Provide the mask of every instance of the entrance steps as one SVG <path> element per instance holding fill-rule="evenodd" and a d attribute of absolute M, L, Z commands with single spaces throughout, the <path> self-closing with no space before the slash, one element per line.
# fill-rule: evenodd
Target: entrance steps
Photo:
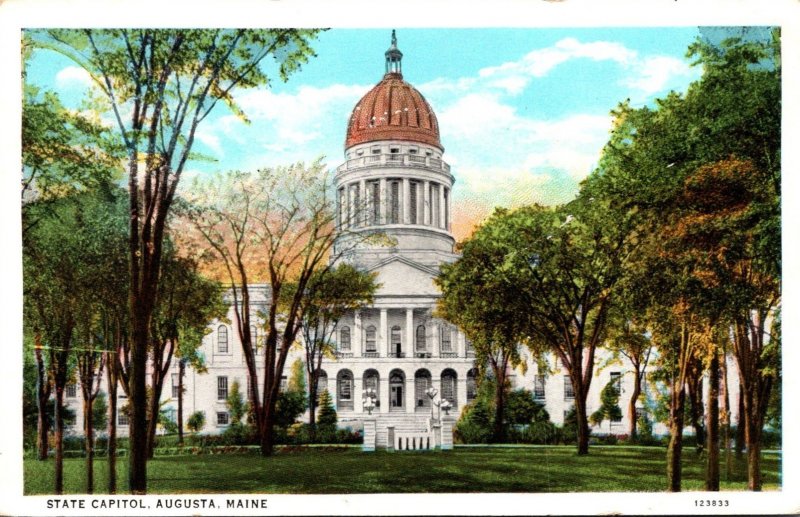
<path fill-rule="evenodd" d="M 399 433 L 407 435 L 427 433 L 429 430 L 429 425 L 430 415 L 421 415 L 413 413 L 391 413 L 387 414 L 376 415 L 376 445 L 379 449 L 388 447 L 388 427 L 393 426 L 396 434 Z"/>

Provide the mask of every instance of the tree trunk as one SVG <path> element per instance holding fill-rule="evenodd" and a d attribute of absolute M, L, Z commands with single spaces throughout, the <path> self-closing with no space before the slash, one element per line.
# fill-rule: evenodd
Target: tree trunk
<path fill-rule="evenodd" d="M 740 381 L 739 386 L 738 403 L 737 426 L 735 440 L 735 454 L 737 461 L 742 459 L 745 441 L 746 428 L 745 421 L 744 396 L 744 389 Z"/>
<path fill-rule="evenodd" d="M 37 332 L 35 354 L 37 369 L 37 460 L 46 460 L 48 456 L 48 435 L 50 423 L 47 413 L 47 404 L 51 391 L 50 386 L 45 369 L 44 361 L 42 356 L 40 338 Z"/>
<path fill-rule="evenodd" d="M 117 381 L 116 359 L 109 354 L 107 361 L 108 367 L 107 376 L 108 394 L 108 442 L 107 446 L 108 456 L 108 490 L 109 494 L 116 494 L 116 446 L 117 430 L 116 426 L 117 422 Z"/>
<path fill-rule="evenodd" d="M 182 358 L 179 362 L 178 385 L 178 405 L 177 414 L 178 436 L 178 446 L 184 446 L 183 423 L 183 381 L 185 373 L 185 362 Z"/>
<path fill-rule="evenodd" d="M 701 374 L 702 370 L 698 367 L 694 373 L 694 378 L 689 378 L 686 384 L 687 390 L 689 395 L 691 424 L 695 434 L 695 443 L 696 451 L 699 456 L 703 451 L 705 438 L 705 434 L 702 422 L 702 378 Z"/>
<path fill-rule="evenodd" d="M 731 439 L 730 433 L 731 429 L 730 422 L 730 398 L 728 386 L 728 377 L 727 356 L 725 342 L 723 340 L 722 353 L 722 359 L 720 363 L 721 369 L 721 387 L 720 385 L 722 403 L 723 405 L 720 414 L 720 420 L 725 456 L 725 480 L 729 482 L 732 475 L 732 462 L 730 441 Z"/>
<path fill-rule="evenodd" d="M 83 402 L 84 418 L 84 438 L 86 458 L 86 487 L 85 489 L 87 494 L 92 494 L 94 486 L 93 467 L 93 447 L 92 410 L 93 405 L 91 397 L 87 399 L 85 397 Z"/>
<path fill-rule="evenodd" d="M 157 371 L 158 367 L 154 364 L 154 369 L 151 375 L 151 385 L 149 405 L 149 418 L 147 422 L 147 458 L 152 459 L 154 455 L 155 443 L 160 406 L 160 399 L 163 386 L 163 380 Z"/>
<path fill-rule="evenodd" d="M 63 438 L 64 434 L 63 409 L 63 398 L 64 386 L 56 386 L 55 409 L 55 445 L 56 449 L 55 454 L 55 484 L 54 493 L 60 496 L 63 492 Z"/>
<path fill-rule="evenodd" d="M 313 443 L 315 441 L 316 427 L 317 390 L 316 384 L 319 381 L 314 379 L 315 375 L 310 375 L 309 390 L 309 429 L 310 439 Z"/>
<path fill-rule="evenodd" d="M 720 450 L 719 441 L 719 355 L 715 350 L 709 365 L 709 383 L 707 407 L 707 460 L 705 486 L 705 491 L 719 491 L 720 487 L 719 456 Z"/>
<path fill-rule="evenodd" d="M 761 491 L 762 487 L 762 476 L 760 467 L 761 435 L 761 428 L 750 428 L 750 438 L 747 444 L 748 462 L 748 490 L 755 491 Z"/>
<path fill-rule="evenodd" d="M 129 389 L 129 406 L 131 412 L 129 422 L 129 446 L 128 473 L 129 489 L 133 495 L 146 495 L 147 483 L 147 402 L 146 387 L 147 345 L 149 334 L 149 313 L 146 317 L 138 302 L 132 300 L 132 310 L 135 314 L 132 338 Z"/>
<path fill-rule="evenodd" d="M 634 372 L 635 376 L 635 381 L 632 394 L 630 398 L 628 406 L 629 424 L 629 438 L 631 443 L 635 443 L 637 438 L 637 421 L 636 404 L 641 393 L 640 374 L 637 367 Z"/>
<path fill-rule="evenodd" d="M 261 433 L 260 439 L 261 455 L 265 457 L 273 455 L 274 449 L 274 432 L 271 425 L 268 426 Z M 268 406 L 264 408 L 266 414 L 265 415 L 264 421 L 271 424 L 273 420 L 274 410 Z"/>
<path fill-rule="evenodd" d="M 668 490 L 672 492 L 680 492 L 682 479 L 681 459 L 682 453 L 682 438 L 684 423 L 684 409 L 685 397 L 683 386 L 678 386 L 673 380 L 670 408 L 670 440 L 667 455 L 667 466 Z"/>
<path fill-rule="evenodd" d="M 502 443 L 504 436 L 504 429 L 503 420 L 505 400 L 505 376 L 503 373 L 502 378 L 496 371 L 495 408 L 493 424 L 492 441 L 496 443 Z"/>
<path fill-rule="evenodd" d="M 580 393 L 584 390 L 580 387 L 575 390 L 576 395 L 574 403 L 575 403 L 577 426 L 577 453 L 580 455 L 585 455 L 589 453 L 589 444 L 590 430 L 588 424 L 588 418 L 586 406 L 586 397 Z"/>

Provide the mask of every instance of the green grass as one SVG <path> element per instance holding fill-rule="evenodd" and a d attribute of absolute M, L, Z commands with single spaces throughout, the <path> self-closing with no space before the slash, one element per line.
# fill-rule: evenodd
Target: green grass
<path fill-rule="evenodd" d="M 460 448 L 447 452 L 388 452 L 362 453 L 356 449 L 322 450 L 309 449 L 279 452 L 269 459 L 249 454 L 179 456 L 157 457 L 148 463 L 148 493 L 303 493 L 504 492 L 664 491 L 666 485 L 665 464 L 665 449 L 645 447 L 593 447 L 588 456 L 577 456 L 574 447 L 548 446 L 544 447 Z M 53 461 L 24 460 L 25 495 L 53 493 Z M 683 465 L 683 490 L 703 490 L 704 460 L 690 450 L 685 451 Z M 67 459 L 65 463 L 65 493 L 84 493 L 84 459 Z M 780 489 L 780 455 L 764 453 L 762 465 L 766 490 Z M 746 463 L 742 461 L 735 465 L 734 475 L 726 481 L 723 467 L 721 490 L 746 490 Z M 107 476 L 106 459 L 95 462 L 95 493 L 104 493 Z M 119 487 L 126 485 L 126 458 L 118 460 Z"/>

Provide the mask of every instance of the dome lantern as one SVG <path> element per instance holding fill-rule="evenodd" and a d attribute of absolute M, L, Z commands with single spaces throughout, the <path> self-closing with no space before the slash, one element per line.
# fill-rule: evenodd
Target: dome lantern
<path fill-rule="evenodd" d="M 397 48 L 397 43 L 396 33 L 394 29 L 392 31 L 391 44 L 389 48 L 385 53 L 386 63 L 386 74 L 399 74 L 402 78 L 402 52 Z"/>

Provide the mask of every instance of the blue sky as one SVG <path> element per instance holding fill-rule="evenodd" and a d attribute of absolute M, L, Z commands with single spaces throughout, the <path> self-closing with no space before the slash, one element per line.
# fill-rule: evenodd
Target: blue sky
<path fill-rule="evenodd" d="M 634 105 L 644 105 L 672 90 L 683 91 L 701 73 L 685 56 L 687 48 L 699 34 L 698 28 L 503 29 L 405 29 L 397 27 L 398 46 L 403 51 L 403 77 L 423 93 L 438 115 L 445 154 L 457 181 L 454 193 L 454 220 L 477 221 L 495 206 L 538 202 L 550 204 L 564 202 L 576 194 L 580 180 L 592 170 L 607 139 L 611 121 L 609 113 L 619 102 L 629 98 Z M 325 157 L 330 168 L 341 163 L 346 122 L 356 101 L 382 78 L 390 30 L 336 29 L 321 33 L 314 45 L 317 55 L 285 84 L 276 78 L 270 89 L 240 90 L 235 97 L 253 123 L 246 126 L 222 106 L 198 130 L 196 151 L 214 158 L 215 162 L 194 162 L 188 167 L 187 176 L 231 169 L 247 170 Z M 58 91 L 67 103 L 77 108 L 89 85 L 88 77 L 70 61 L 49 52 L 38 52 L 27 69 L 30 82 Z M 269 72 L 275 65 L 267 61 L 264 68 Z"/>

